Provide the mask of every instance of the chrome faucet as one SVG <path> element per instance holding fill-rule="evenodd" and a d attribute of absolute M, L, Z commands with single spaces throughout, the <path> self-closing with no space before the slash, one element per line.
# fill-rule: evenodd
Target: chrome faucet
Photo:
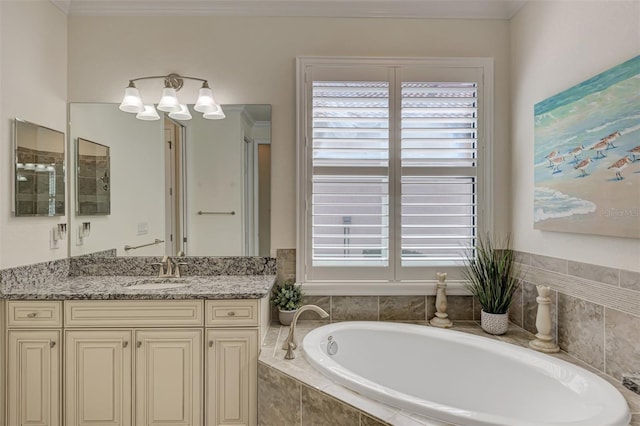
<path fill-rule="evenodd" d="M 176 262 L 172 260 L 169 256 L 164 256 L 161 262 L 155 262 L 151 264 L 155 265 L 159 265 L 158 278 L 177 278 L 181 277 L 181 273 L 180 266 L 188 264 L 185 262 Z"/>
<path fill-rule="evenodd" d="M 314 305 L 304 305 L 298 309 L 292 320 L 288 336 L 287 337 L 282 348 L 286 350 L 285 359 L 294 359 L 295 355 L 293 351 L 297 348 L 297 342 L 295 338 L 295 328 L 299 317 L 304 311 L 311 310 L 319 314 L 321 318 L 326 318 L 330 315 L 327 312 L 318 306 Z"/>

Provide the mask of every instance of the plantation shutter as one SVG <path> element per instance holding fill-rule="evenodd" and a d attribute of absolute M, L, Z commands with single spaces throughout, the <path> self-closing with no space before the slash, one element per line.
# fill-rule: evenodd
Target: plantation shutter
<path fill-rule="evenodd" d="M 387 68 L 387 79 L 339 78 L 341 73 L 331 69 L 313 73 L 308 80 L 307 128 L 308 184 L 307 207 L 308 233 L 307 279 L 333 280 L 342 279 L 408 280 L 421 279 L 433 266 L 441 270 L 458 265 L 474 242 L 478 231 L 478 130 L 482 74 L 476 69 L 450 69 L 406 66 Z M 334 73 L 339 77 L 328 79 Z"/>

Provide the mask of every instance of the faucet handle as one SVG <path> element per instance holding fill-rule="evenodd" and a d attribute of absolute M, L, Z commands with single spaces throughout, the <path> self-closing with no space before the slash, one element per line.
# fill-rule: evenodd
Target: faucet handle
<path fill-rule="evenodd" d="M 150 264 L 153 265 L 158 265 L 159 267 L 159 276 L 160 276 L 164 274 L 164 266 L 165 264 L 161 262 L 154 262 Z"/>
<path fill-rule="evenodd" d="M 181 266 L 188 266 L 188 263 L 186 262 L 176 262 L 174 263 L 175 267 L 174 272 L 175 277 L 181 277 Z"/>

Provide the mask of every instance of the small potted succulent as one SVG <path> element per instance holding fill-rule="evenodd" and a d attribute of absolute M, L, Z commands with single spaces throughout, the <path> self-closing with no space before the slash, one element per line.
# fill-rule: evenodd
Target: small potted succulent
<path fill-rule="evenodd" d="M 297 310 L 301 304 L 303 294 L 300 286 L 288 281 L 277 286 L 274 291 L 271 300 L 274 305 L 279 309 L 279 320 L 282 325 L 290 325 Z"/>
<path fill-rule="evenodd" d="M 465 286 L 468 290 L 478 301 L 482 307 L 481 316 L 481 327 L 488 333 L 497 335 L 506 333 L 508 326 L 508 310 L 512 302 L 513 296 L 520 284 L 522 276 L 516 264 L 515 253 L 510 247 L 510 237 L 499 244 L 503 248 L 497 248 L 488 235 L 484 237 L 478 237 L 475 249 L 468 250 L 463 274 L 466 280 Z"/>

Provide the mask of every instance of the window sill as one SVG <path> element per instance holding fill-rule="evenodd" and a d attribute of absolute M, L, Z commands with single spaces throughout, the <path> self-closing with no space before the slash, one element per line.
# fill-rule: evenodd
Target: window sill
<path fill-rule="evenodd" d="M 415 281 L 393 282 L 384 281 L 378 282 L 358 282 L 350 281 L 344 282 L 333 281 L 329 282 L 309 282 L 299 283 L 302 287 L 304 294 L 311 296 L 390 296 L 417 295 L 435 295 L 436 291 L 437 281 L 423 281 L 419 282 Z M 463 282 L 447 282 L 446 295 L 461 295 L 468 296 L 471 294 L 465 289 Z"/>

